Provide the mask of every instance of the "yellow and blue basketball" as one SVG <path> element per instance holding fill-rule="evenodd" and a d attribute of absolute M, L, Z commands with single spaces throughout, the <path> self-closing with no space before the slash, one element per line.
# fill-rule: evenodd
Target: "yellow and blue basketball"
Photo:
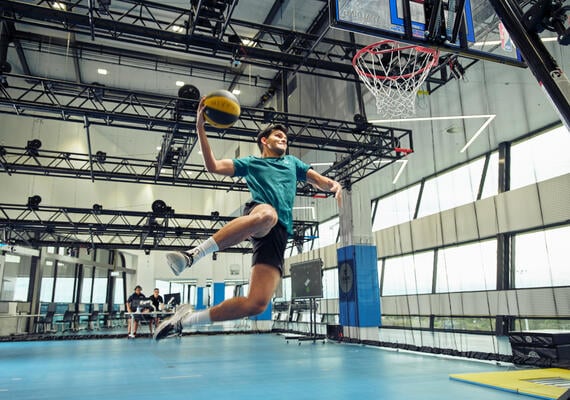
<path fill-rule="evenodd" d="M 213 126 L 219 128 L 227 128 L 232 126 L 238 119 L 241 112 L 241 108 L 238 99 L 231 92 L 224 90 L 218 90 L 209 94 L 204 100 L 204 116 L 207 122 Z"/>

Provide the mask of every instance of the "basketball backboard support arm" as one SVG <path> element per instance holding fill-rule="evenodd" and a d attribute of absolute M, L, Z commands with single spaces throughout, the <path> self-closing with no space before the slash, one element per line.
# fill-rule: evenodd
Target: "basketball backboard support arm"
<path fill-rule="evenodd" d="M 570 132 L 570 82 L 567 77 L 550 54 L 540 39 L 537 33 L 528 31 L 523 24 L 523 15 L 516 1 L 512 0 L 490 0 L 491 4 L 507 30 L 518 49 L 519 49 L 530 69 L 553 103 L 560 115 L 562 121 Z"/>

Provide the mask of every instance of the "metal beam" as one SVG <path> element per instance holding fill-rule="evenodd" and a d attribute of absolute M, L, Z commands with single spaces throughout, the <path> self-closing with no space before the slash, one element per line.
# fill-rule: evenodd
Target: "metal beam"
<path fill-rule="evenodd" d="M 34 247 L 47 246 L 61 246 L 118 249 L 130 249 L 175 250 L 193 248 L 235 218 L 227 216 L 220 216 L 214 212 L 209 215 L 181 214 L 173 211 L 160 214 L 153 212 L 122 211 L 116 210 L 42 206 L 32 209 L 25 205 L 7 204 L 0 204 L 0 230 L 2 234 L 0 241 L 13 245 L 25 245 Z M 311 237 L 318 236 L 318 223 L 314 221 L 297 221 L 292 224 L 296 233 L 289 244 L 307 241 Z M 252 250 L 250 243 L 246 241 L 221 252 L 236 253 L 248 253 Z"/>
<path fill-rule="evenodd" d="M 175 26 L 189 26 L 188 19 L 194 15 L 185 8 L 179 8 L 146 1 L 115 0 L 108 13 L 101 13 L 93 9 L 91 15 L 87 0 L 78 0 L 66 11 L 51 8 L 50 2 L 43 2 L 37 5 L 20 1 L 0 0 L 0 6 L 7 11 L 3 17 L 19 24 L 32 24 L 46 29 L 46 34 L 51 30 L 60 30 L 90 37 L 92 33 L 97 37 L 121 42 L 142 45 L 148 48 L 156 47 L 173 51 L 193 54 L 216 59 L 219 66 L 219 60 L 225 60 L 229 63 L 236 53 L 245 53 L 244 59 L 247 63 L 278 71 L 287 70 L 331 78 L 336 78 L 351 81 L 357 80 L 350 61 L 354 51 L 354 43 L 323 36 L 323 23 L 327 22 L 328 8 L 326 3 L 307 33 L 230 18 L 230 15 L 224 16 L 223 24 L 228 25 L 222 34 L 206 34 L 202 30 L 182 29 L 176 32 L 171 29 Z M 230 39 L 239 31 L 257 31 L 252 46 L 245 46 Z M 211 14 L 210 26 L 220 22 L 218 16 Z M 361 43 L 356 47 L 363 47 L 370 43 Z M 284 49 L 286 43 L 294 44 Z M 237 71 L 229 71 L 232 76 Z"/>
<path fill-rule="evenodd" d="M 47 119 L 58 119 L 70 122 L 84 123 L 86 116 L 91 125 L 111 126 L 163 133 L 175 132 L 182 137 L 195 137 L 195 110 L 186 110 L 183 116 L 178 116 L 178 98 L 93 85 L 78 84 L 73 82 L 51 80 L 42 78 L 16 75 L 5 75 L 10 85 L 0 87 L 0 112 Z M 268 115 L 267 110 L 242 107 L 240 119 L 233 127 L 225 129 L 209 129 L 209 138 L 248 142 L 254 142 L 257 134 L 268 123 L 285 123 L 289 128 L 288 135 L 291 148 L 314 150 L 324 153 L 330 153 L 331 167 L 325 171 L 327 175 L 340 181 L 350 179 L 354 183 L 388 165 L 379 161 L 396 161 L 406 155 L 400 149 L 413 150 L 410 130 L 369 125 L 364 131 L 353 122 L 279 112 L 275 111 Z"/>

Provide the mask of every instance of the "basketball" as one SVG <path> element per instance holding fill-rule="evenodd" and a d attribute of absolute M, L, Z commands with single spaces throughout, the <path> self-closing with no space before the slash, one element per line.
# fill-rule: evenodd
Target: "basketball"
<path fill-rule="evenodd" d="M 239 102 L 235 95 L 225 90 L 218 90 L 211 93 L 205 98 L 203 103 L 205 107 L 204 112 L 204 117 L 208 123 L 217 128 L 227 128 L 232 126 L 238 119 L 240 115 L 241 109 Z"/>

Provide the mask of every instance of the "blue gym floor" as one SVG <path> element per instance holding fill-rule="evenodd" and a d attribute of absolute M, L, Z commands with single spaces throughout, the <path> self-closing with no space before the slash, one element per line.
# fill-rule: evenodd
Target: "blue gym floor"
<path fill-rule="evenodd" d="M 289 400 L 306 399 L 386 399 L 489 400 L 524 399 L 528 397 L 450 380 L 449 375 L 455 373 L 488 372 L 508 369 L 493 364 L 451 359 L 349 344 L 301 342 L 299 346 L 296 340 L 286 341 L 283 336 L 272 334 L 219 334 L 215 335 L 192 335 L 155 343 L 150 338 L 41 341 L 0 343 L 0 399 L 59 399 L 103 400 L 154 399 L 285 399 Z"/>

